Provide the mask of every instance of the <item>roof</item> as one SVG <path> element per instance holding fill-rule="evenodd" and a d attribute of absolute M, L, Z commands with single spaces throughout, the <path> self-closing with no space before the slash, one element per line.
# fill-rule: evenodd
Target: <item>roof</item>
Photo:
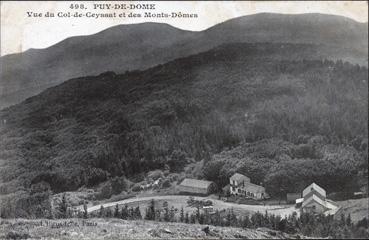
<path fill-rule="evenodd" d="M 296 197 L 300 198 L 301 197 L 301 193 L 287 193 L 287 198 L 290 197 Z"/>
<path fill-rule="evenodd" d="M 304 199 L 303 198 L 299 198 L 295 200 L 296 204 L 301 203 L 302 203 Z"/>
<path fill-rule="evenodd" d="M 303 201 L 302 206 L 303 207 L 307 205 L 312 201 L 314 201 L 326 208 L 327 208 L 326 202 L 320 198 L 315 195 L 311 195 L 309 198 Z"/>
<path fill-rule="evenodd" d="M 324 197 L 326 197 L 326 191 L 318 185 L 314 183 L 311 184 L 303 190 L 303 197 L 304 197 L 312 191 L 314 190 Z"/>
<path fill-rule="evenodd" d="M 234 174 L 230 177 L 231 180 L 235 180 L 239 182 L 242 181 L 250 182 L 250 178 L 249 178 L 246 176 L 242 174 L 236 173 Z"/>
<path fill-rule="evenodd" d="M 249 182 L 246 182 L 244 188 L 246 188 L 253 192 L 258 193 L 260 193 L 265 192 L 265 188 L 262 186 L 257 185 Z"/>
<path fill-rule="evenodd" d="M 202 188 L 206 189 L 214 182 L 203 180 L 192 179 L 186 178 L 181 182 L 180 186 L 185 186 L 189 187 Z"/>
<path fill-rule="evenodd" d="M 228 184 L 221 189 L 224 191 L 226 191 L 230 189 L 230 185 Z"/>

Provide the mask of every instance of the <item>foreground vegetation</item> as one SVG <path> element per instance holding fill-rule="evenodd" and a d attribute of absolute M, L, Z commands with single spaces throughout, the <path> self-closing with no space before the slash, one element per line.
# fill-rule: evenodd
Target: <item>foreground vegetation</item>
<path fill-rule="evenodd" d="M 102 205 L 98 212 L 90 213 L 87 212 L 87 206 L 85 205 L 84 210 L 77 213 L 77 217 L 86 219 L 91 218 L 115 218 L 127 220 L 147 220 L 159 222 L 179 222 L 189 224 L 194 224 L 251 229 L 265 228 L 286 233 L 293 235 L 300 235 L 313 237 L 352 238 L 366 238 L 369 236 L 368 221 L 367 216 L 355 223 L 352 221 L 350 213 L 346 216 L 342 214 L 339 219 L 333 216 L 317 215 L 306 213 L 301 213 L 299 217 L 296 213 L 283 218 L 278 215 L 257 212 L 249 215 L 238 214 L 231 209 L 208 211 L 204 210 L 203 206 L 211 206 L 211 202 L 196 201 L 192 198 L 188 198 L 187 204 L 195 207 L 196 210 L 192 212 L 185 212 L 183 207 L 178 210 L 164 201 L 161 206 L 153 199 L 144 211 L 140 206 L 132 207 L 125 206 L 121 207 L 117 205 L 113 208 L 104 208 Z M 68 218 L 73 217 L 73 213 L 69 211 L 66 199 L 64 196 L 62 200 L 59 204 L 54 215 L 59 218 Z M 209 235 L 209 228 L 205 228 L 205 233 Z M 144 212 L 143 216 L 140 212 Z"/>
<path fill-rule="evenodd" d="M 225 185 L 230 175 L 237 171 L 246 174 L 257 184 L 263 184 L 272 195 L 284 194 L 288 192 L 297 191 L 314 181 L 329 192 L 352 190 L 367 184 L 368 166 L 367 148 L 368 68 L 348 63 L 311 58 L 311 52 L 315 49 L 313 45 L 295 44 L 234 44 L 224 45 L 204 53 L 180 59 L 143 71 L 134 71 L 119 75 L 109 72 L 97 76 L 74 79 L 46 91 L 21 103 L 0 112 L 0 173 L 1 217 L 44 217 L 49 210 L 48 203 L 51 194 L 66 191 L 74 191 L 81 187 L 93 188 L 103 183 L 110 185 L 115 191 L 132 190 L 126 181 L 137 182 L 143 181 L 147 172 L 158 169 L 172 173 L 185 172 L 186 176 L 216 181 L 220 187 Z M 187 167 L 202 160 L 198 168 Z"/>
<path fill-rule="evenodd" d="M 60 219 L 56 220 L 44 219 L 32 220 L 28 219 L 13 219 L 0 221 L 0 239 L 24 239 L 26 238 L 59 239 L 67 240 L 72 239 L 96 240 L 119 239 L 156 239 L 160 238 L 165 239 L 243 239 L 292 239 L 303 238 L 305 236 L 293 235 L 267 229 L 248 229 L 229 227 L 210 226 L 206 234 L 206 226 L 197 224 L 188 224 L 173 222 L 161 222 L 138 220 L 125 220 L 114 218 L 98 218 L 84 219 L 73 218 L 69 219 Z M 43 226 L 39 226 L 41 221 Z"/>

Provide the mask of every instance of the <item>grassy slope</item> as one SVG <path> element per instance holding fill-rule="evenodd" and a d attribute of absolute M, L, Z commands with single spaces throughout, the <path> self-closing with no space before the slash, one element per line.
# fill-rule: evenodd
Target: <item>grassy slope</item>
<path fill-rule="evenodd" d="M 34 220 L 15 219 L 17 220 L 1 220 L 0 229 L 0 238 L 2 239 L 16 232 L 20 235 L 37 238 L 54 239 L 117 239 L 150 239 L 157 238 L 186 239 L 191 239 L 195 238 L 199 239 L 217 239 L 221 238 L 230 239 L 238 238 L 249 239 L 270 239 L 272 238 L 285 239 L 298 238 L 294 235 L 291 235 L 267 229 L 245 229 L 229 227 L 220 227 L 210 226 L 210 235 L 206 235 L 203 229 L 205 225 L 192 224 L 172 223 L 145 221 L 129 221 L 117 219 L 90 219 L 87 221 L 96 223 L 98 226 L 83 226 L 83 219 L 48 220 L 44 219 Z M 51 224 L 62 224 L 65 222 L 72 223 L 70 227 L 53 228 L 45 226 L 46 220 Z M 39 223 L 43 221 L 44 226 L 33 226 Z"/>
<path fill-rule="evenodd" d="M 349 214 L 350 214 L 352 221 L 356 223 L 356 222 L 361 220 L 366 217 L 368 220 L 369 206 L 369 200 L 368 198 L 365 198 L 361 199 L 354 199 L 343 201 L 339 201 L 337 202 L 339 206 L 341 206 L 340 210 L 336 213 L 335 218 L 339 219 L 341 218 L 341 214 L 344 214 L 346 218 Z"/>

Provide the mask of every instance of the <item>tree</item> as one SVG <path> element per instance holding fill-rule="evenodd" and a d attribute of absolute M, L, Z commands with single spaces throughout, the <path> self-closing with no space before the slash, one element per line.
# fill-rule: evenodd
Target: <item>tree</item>
<path fill-rule="evenodd" d="M 114 215 L 112 215 L 116 218 L 120 217 L 119 216 L 119 208 L 117 203 L 115 206 L 114 213 Z"/>
<path fill-rule="evenodd" d="M 122 209 L 121 212 L 121 218 L 126 220 L 127 218 L 128 220 L 128 208 L 126 204 Z"/>
<path fill-rule="evenodd" d="M 189 213 L 187 212 L 186 212 L 184 220 L 185 223 L 189 223 L 190 221 L 189 217 Z"/>
<path fill-rule="evenodd" d="M 196 214 L 191 213 L 190 218 L 190 223 L 196 223 Z"/>
<path fill-rule="evenodd" d="M 180 222 L 184 222 L 185 218 L 184 214 L 184 210 L 182 206 L 181 208 L 180 215 Z"/>
<path fill-rule="evenodd" d="M 153 198 L 150 202 L 150 204 L 146 211 L 146 214 L 145 219 L 148 220 L 155 220 L 156 218 L 155 203 L 154 199 Z"/>
<path fill-rule="evenodd" d="M 350 227 L 352 224 L 351 218 L 351 214 L 349 213 L 346 219 L 346 225 Z"/>
<path fill-rule="evenodd" d="M 168 203 L 167 201 L 164 201 L 163 204 L 164 213 L 163 220 L 167 222 L 171 221 L 170 220 L 169 208 Z"/>
<path fill-rule="evenodd" d="M 200 210 L 200 206 L 198 203 L 196 206 L 196 218 L 199 223 L 200 219 L 200 214 L 201 216 Z"/>
<path fill-rule="evenodd" d="M 65 192 L 62 196 L 62 198 L 60 202 L 58 207 L 59 213 L 60 218 L 67 218 L 68 212 L 68 205 L 66 197 L 66 196 Z"/>
<path fill-rule="evenodd" d="M 100 218 L 105 216 L 105 212 L 103 204 L 102 206 L 101 204 L 99 212 L 99 216 Z"/>
<path fill-rule="evenodd" d="M 86 219 L 88 218 L 88 214 L 86 201 L 85 203 L 84 201 L 83 207 L 84 211 L 83 212 L 83 218 Z"/>
<path fill-rule="evenodd" d="M 135 209 L 135 219 L 140 219 L 138 220 L 142 219 L 142 217 L 141 212 L 139 207 L 138 205 Z"/>
<path fill-rule="evenodd" d="M 111 208 L 107 208 L 105 211 L 105 217 L 110 218 L 113 216 L 113 212 L 112 212 Z"/>
<path fill-rule="evenodd" d="M 249 228 L 251 224 L 250 221 L 249 217 L 247 214 L 243 219 L 242 223 L 242 227 L 245 228 Z"/>
<path fill-rule="evenodd" d="M 171 222 L 175 222 L 176 221 L 175 216 L 175 209 L 173 205 L 170 210 L 170 220 Z"/>

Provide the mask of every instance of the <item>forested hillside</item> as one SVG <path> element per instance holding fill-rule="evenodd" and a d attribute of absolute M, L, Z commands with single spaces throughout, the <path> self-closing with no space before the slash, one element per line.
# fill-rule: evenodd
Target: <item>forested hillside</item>
<path fill-rule="evenodd" d="M 111 72 L 69 80 L 21 103 L 0 111 L 0 146 L 0 190 L 2 207 L 18 209 L 11 212 L 21 216 L 34 214 L 29 206 L 40 202 L 48 191 L 57 192 L 77 189 L 82 186 L 93 186 L 115 176 L 133 177 L 137 174 L 166 167 L 172 171 L 181 171 L 187 162 L 204 160 L 205 164 L 202 176 L 223 185 L 229 175 L 238 170 L 248 174 L 255 181 L 263 183 L 272 194 L 284 191 L 296 191 L 311 181 L 316 181 L 329 191 L 348 188 L 361 183 L 355 179 L 366 179 L 362 169 L 367 169 L 368 68 L 344 62 L 324 60 L 314 44 L 236 43 L 221 46 L 206 52 L 179 59 L 142 71 L 132 71 L 117 75 Z"/>

